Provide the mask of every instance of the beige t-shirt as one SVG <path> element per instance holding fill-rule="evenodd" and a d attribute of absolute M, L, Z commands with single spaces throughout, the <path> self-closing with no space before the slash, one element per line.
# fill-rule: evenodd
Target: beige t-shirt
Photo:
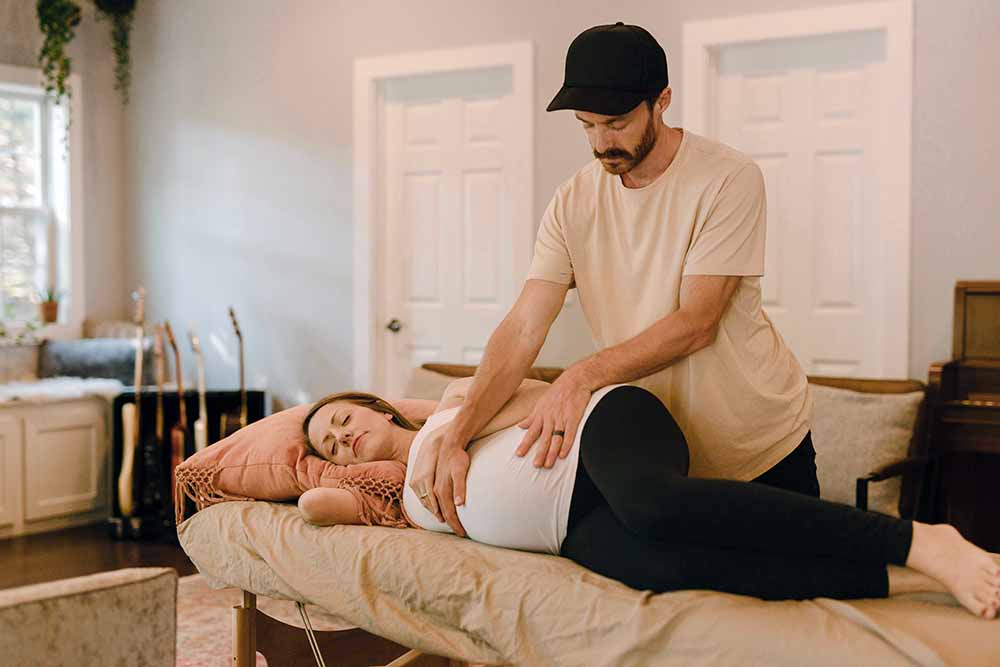
<path fill-rule="evenodd" d="M 579 300 L 598 350 L 613 346 L 636 335 L 679 307 L 680 282 L 684 275 L 730 275 L 743 276 L 721 320 L 716 340 L 709 346 L 680 359 L 665 369 L 630 383 L 653 391 L 666 405 L 686 436 L 691 455 L 690 476 L 750 480 L 765 472 L 796 448 L 810 428 L 812 398 L 804 371 L 762 308 L 759 276 L 763 276 L 766 215 L 764 183 L 760 169 L 749 157 L 724 145 L 685 131 L 673 162 L 655 181 L 642 188 L 626 189 L 619 176 L 607 173 L 595 159 L 558 188 L 541 221 L 527 279 L 541 279 L 577 287 Z"/>

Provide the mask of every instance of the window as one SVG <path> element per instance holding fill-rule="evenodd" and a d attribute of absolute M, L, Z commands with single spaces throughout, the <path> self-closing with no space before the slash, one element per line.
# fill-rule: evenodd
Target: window
<path fill-rule="evenodd" d="M 74 126 L 70 137 L 66 137 L 66 105 L 57 105 L 44 95 L 40 70 L 0 65 L 0 319 L 6 325 L 16 326 L 38 319 L 38 295 L 41 290 L 55 289 L 62 295 L 59 320 L 60 324 L 78 324 L 82 312 L 72 292 L 74 286 L 72 259 L 70 168 L 75 162 L 73 136 L 79 132 Z M 78 76 L 72 76 L 74 112 L 81 94 Z M 74 124 L 78 124 L 80 114 L 74 113 Z"/>

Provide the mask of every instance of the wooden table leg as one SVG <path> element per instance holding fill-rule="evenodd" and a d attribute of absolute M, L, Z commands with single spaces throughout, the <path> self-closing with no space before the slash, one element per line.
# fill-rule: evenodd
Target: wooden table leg
<path fill-rule="evenodd" d="M 232 650 L 234 667 L 256 667 L 256 595 L 243 591 L 243 605 L 233 607 L 233 630 L 232 637 L 233 645 Z"/>

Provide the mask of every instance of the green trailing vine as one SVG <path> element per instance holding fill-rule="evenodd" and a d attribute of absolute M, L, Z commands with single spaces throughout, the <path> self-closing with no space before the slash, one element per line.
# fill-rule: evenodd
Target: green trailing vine
<path fill-rule="evenodd" d="M 40 29 L 43 35 L 43 43 L 38 58 L 42 68 L 46 94 L 52 97 L 57 105 L 72 99 L 72 90 L 69 84 L 72 62 L 67 52 L 68 46 L 75 36 L 75 30 L 81 20 L 82 13 L 80 5 L 72 0 L 36 0 L 36 10 Z M 112 24 L 110 37 L 115 58 L 115 88 L 120 94 L 124 105 L 128 104 L 131 78 L 130 37 L 137 0 L 93 0 L 96 7 L 98 20 L 109 20 Z M 68 153 L 71 112 L 70 104 L 65 104 L 66 124 L 65 128 L 64 147 Z"/>
<path fill-rule="evenodd" d="M 75 35 L 75 28 L 79 25 L 81 18 L 81 7 L 71 0 L 38 0 L 36 8 L 40 29 L 43 35 L 43 42 L 39 56 L 45 83 L 46 94 L 54 96 L 57 104 L 61 103 L 64 98 L 68 100 L 72 98 L 72 91 L 67 82 L 71 71 L 71 60 L 66 51 L 67 47 Z M 66 123 L 66 145 L 68 146 L 69 131 L 71 120 L 67 104 Z"/>
<path fill-rule="evenodd" d="M 124 106 L 128 104 L 131 78 L 130 36 L 136 4 L 136 0 L 95 0 L 99 20 L 108 20 L 112 21 L 111 40 L 116 62 L 115 71 L 116 82 L 114 87 L 121 94 Z"/>

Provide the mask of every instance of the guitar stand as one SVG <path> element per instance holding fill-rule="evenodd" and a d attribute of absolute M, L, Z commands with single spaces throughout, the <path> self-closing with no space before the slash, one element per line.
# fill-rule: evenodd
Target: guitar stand
<path fill-rule="evenodd" d="M 162 517 L 157 515 L 141 516 L 126 517 L 114 516 L 108 518 L 107 525 L 110 539 L 120 541 L 152 541 L 179 544 L 172 518 Z"/>
<path fill-rule="evenodd" d="M 150 530 L 147 522 L 144 522 L 142 517 L 133 516 L 131 517 L 109 517 L 107 524 L 110 537 L 115 540 L 138 540 L 148 538 Z"/>

